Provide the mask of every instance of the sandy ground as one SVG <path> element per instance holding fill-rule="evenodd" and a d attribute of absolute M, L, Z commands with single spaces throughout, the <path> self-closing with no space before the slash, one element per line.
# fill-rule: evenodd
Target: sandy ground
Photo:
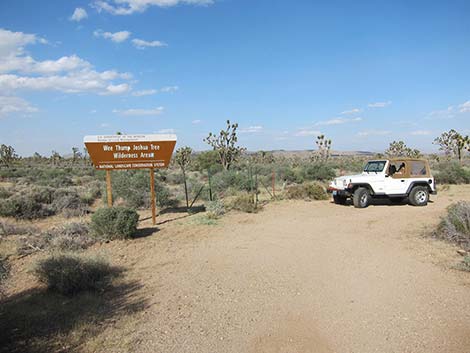
<path fill-rule="evenodd" d="M 424 237 L 438 222 L 450 202 L 470 198 L 470 187 L 455 186 L 435 197 L 427 207 L 377 205 L 364 209 L 335 205 L 330 202 L 283 201 L 270 204 L 259 214 L 230 213 L 212 225 L 204 224 L 202 214 L 188 216 L 184 213 L 161 215 L 157 229 L 152 227 L 149 218 L 141 223 L 140 238 L 129 241 L 115 241 L 92 249 L 103 254 L 113 263 L 128 269 L 123 280 L 141 284 L 126 296 L 127 301 L 145 301 L 144 309 L 106 321 L 97 335 L 89 339 L 80 349 L 87 352 L 191 352 L 308 353 L 339 352 L 350 353 L 387 352 L 470 353 L 470 275 L 451 268 L 461 259 L 452 245 Z M 27 267 L 28 257 L 14 269 Z M 18 272 L 14 277 L 26 284 L 24 277 Z"/>
<path fill-rule="evenodd" d="M 257 215 L 229 214 L 213 226 L 201 225 L 197 215 L 161 224 L 157 232 L 133 241 L 109 244 L 105 250 L 120 264 L 128 267 L 127 278 L 141 282 L 143 287 L 132 295 L 147 299 L 146 309 L 109 324 L 104 331 L 85 345 L 84 350 L 108 352 L 313 352 L 359 352 L 448 352 L 470 353 L 470 275 L 451 269 L 459 258 L 452 246 L 422 236 L 436 224 L 450 202 L 470 197 L 470 189 L 463 187 L 453 187 L 437 197 L 426 207 L 377 205 L 361 210 L 325 202 L 283 201 L 269 205 Z M 148 220 L 141 226 L 150 227 Z"/>

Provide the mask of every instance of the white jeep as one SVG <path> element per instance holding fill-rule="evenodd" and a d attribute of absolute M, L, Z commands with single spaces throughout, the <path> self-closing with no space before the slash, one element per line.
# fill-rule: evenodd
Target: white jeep
<path fill-rule="evenodd" d="M 334 202 L 337 204 L 345 204 L 348 198 L 352 198 L 355 208 L 366 208 L 370 203 L 372 198 L 388 198 L 393 202 L 402 202 L 406 197 L 413 206 L 423 206 L 427 205 L 429 198 L 429 194 L 437 194 L 435 181 L 431 173 L 427 160 L 419 159 L 398 159 L 380 160 L 373 160 L 368 162 L 365 166 L 362 173 L 357 175 L 342 176 L 334 179 L 329 185 L 328 189 L 333 195 Z"/>

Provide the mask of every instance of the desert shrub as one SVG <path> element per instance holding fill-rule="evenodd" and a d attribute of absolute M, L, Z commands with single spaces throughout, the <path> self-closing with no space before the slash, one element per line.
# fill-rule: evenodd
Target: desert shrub
<path fill-rule="evenodd" d="M 321 200 L 325 200 L 329 198 L 323 186 L 319 184 L 315 183 L 305 183 L 298 185 L 293 185 L 287 188 L 287 192 L 286 196 L 290 199 L 300 199 Z"/>
<path fill-rule="evenodd" d="M 223 192 L 229 188 L 233 188 L 240 191 L 249 191 L 251 187 L 252 182 L 247 174 L 239 171 L 229 170 L 218 173 L 212 177 L 212 188 L 217 192 Z"/>
<path fill-rule="evenodd" d="M 220 158 L 217 151 L 210 150 L 212 151 L 207 151 L 201 152 L 196 154 L 191 164 L 191 168 L 194 170 L 197 170 L 203 173 L 207 173 L 208 170 L 213 174 L 223 170 L 222 166 L 220 162 Z"/>
<path fill-rule="evenodd" d="M 168 173 L 168 174 L 166 177 L 166 182 L 169 184 L 177 185 L 181 185 L 184 181 L 184 179 L 182 173 L 176 172 L 172 173 Z"/>
<path fill-rule="evenodd" d="M 103 291 L 109 283 L 113 276 L 117 274 L 116 270 L 111 267 L 107 262 L 100 258 L 94 257 L 89 257 L 67 254 L 57 254 L 39 261 L 36 266 L 34 272 L 39 281 L 47 285 L 49 290 L 68 296 L 72 296 L 82 291 Z"/>
<path fill-rule="evenodd" d="M 13 217 L 17 219 L 30 219 L 28 220 L 43 218 L 54 214 L 54 212 L 50 207 L 39 202 L 33 197 L 30 195 L 14 195 L 9 198 L 4 200 L 0 200 L 0 216 L 9 217 Z"/>
<path fill-rule="evenodd" d="M 442 184 L 466 184 L 470 183 L 470 171 L 462 166 L 456 161 L 448 161 L 440 163 L 436 166 L 436 172 L 435 174 L 436 182 Z"/>
<path fill-rule="evenodd" d="M 434 234 L 437 237 L 457 244 L 465 249 L 470 249 L 470 202 L 465 201 L 461 201 L 449 206 L 447 210 L 447 214 L 443 217 Z"/>
<path fill-rule="evenodd" d="M 257 212 L 260 208 L 260 204 L 257 208 L 252 195 L 244 193 L 238 196 L 234 199 L 232 200 L 230 204 L 231 208 L 237 210 L 248 213 L 253 213 Z"/>
<path fill-rule="evenodd" d="M 12 194 L 13 193 L 9 190 L 3 187 L 0 187 L 0 199 L 5 199 L 11 196 Z"/>
<path fill-rule="evenodd" d="M 7 279 L 9 272 L 9 268 L 10 270 L 8 263 L 6 259 L 0 256 L 0 296 L 2 293 L 2 286 L 3 282 Z"/>
<path fill-rule="evenodd" d="M 335 172 L 331 166 L 325 163 L 313 163 L 307 165 L 303 167 L 303 176 L 305 180 L 319 180 L 323 181 L 325 180 L 329 180 L 335 177 Z"/>
<path fill-rule="evenodd" d="M 225 207 L 222 201 L 218 200 L 214 201 L 208 201 L 206 205 L 207 217 L 211 219 L 216 219 L 220 217 L 225 214 Z"/>
<path fill-rule="evenodd" d="M 89 211 L 87 205 L 78 194 L 76 191 L 64 189 L 58 189 L 54 194 L 53 198 L 52 207 L 55 213 L 63 213 L 67 217 L 80 216 L 85 214 Z"/>
<path fill-rule="evenodd" d="M 123 198 L 126 206 L 133 208 L 146 208 L 150 207 L 150 180 L 148 171 L 134 170 L 127 171 L 121 171 L 113 174 L 113 199 Z M 168 189 L 162 182 L 155 181 L 155 189 L 157 200 L 157 205 L 160 207 L 174 207 L 178 202 L 172 198 Z M 106 193 L 104 193 L 105 200 L 106 202 Z"/>
<path fill-rule="evenodd" d="M 457 269 L 459 269 L 465 271 L 470 272 L 470 256 L 465 256 L 461 263 L 459 265 L 458 263 Z"/>
<path fill-rule="evenodd" d="M 0 221 L 0 236 L 18 235 L 31 234 L 38 231 L 36 228 L 31 226 L 26 226 Z"/>
<path fill-rule="evenodd" d="M 89 247 L 95 243 L 95 239 L 89 235 L 89 226 L 85 223 L 70 223 L 61 227 L 55 228 L 49 231 L 44 234 L 48 240 L 48 249 L 54 249 L 64 251 L 76 251 L 85 249 Z"/>
<path fill-rule="evenodd" d="M 122 239 L 129 238 L 137 229 L 137 225 L 139 218 L 139 216 L 135 210 L 123 207 L 112 207 L 110 208 L 102 208 L 97 210 L 92 217 L 91 229 L 95 236 L 106 239 Z"/>

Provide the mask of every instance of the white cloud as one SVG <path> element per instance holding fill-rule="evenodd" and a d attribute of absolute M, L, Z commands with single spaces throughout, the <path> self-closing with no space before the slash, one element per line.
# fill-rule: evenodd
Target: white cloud
<path fill-rule="evenodd" d="M 470 100 L 460 105 L 459 106 L 460 110 L 458 111 L 461 113 L 470 112 Z"/>
<path fill-rule="evenodd" d="M 0 96 L 0 118 L 7 116 L 11 114 L 20 113 L 33 113 L 39 110 L 35 107 L 31 106 L 29 102 L 19 97 L 7 96 Z"/>
<path fill-rule="evenodd" d="M 316 123 L 315 125 L 317 126 L 321 126 L 326 125 L 324 126 L 333 125 L 338 125 L 353 122 L 357 122 L 362 121 L 362 118 L 361 117 L 358 117 L 354 118 L 349 118 L 351 119 L 345 118 L 336 118 L 325 121 L 321 121 Z"/>
<path fill-rule="evenodd" d="M 108 123 L 101 123 L 100 126 L 102 128 L 106 128 L 110 126 L 110 124 Z"/>
<path fill-rule="evenodd" d="M 72 21 L 74 21 L 78 22 L 88 17 L 88 15 L 85 9 L 81 8 L 75 8 L 75 9 L 72 15 L 69 19 Z"/>
<path fill-rule="evenodd" d="M 192 124 L 200 124 L 202 121 L 198 119 L 194 120 L 193 119 Z"/>
<path fill-rule="evenodd" d="M 152 89 L 136 91 L 132 93 L 132 95 L 138 97 L 142 96 L 153 95 L 159 93 L 171 93 L 175 92 L 180 88 L 177 86 L 168 86 L 158 89 Z"/>
<path fill-rule="evenodd" d="M 392 102 L 391 101 L 388 101 L 384 102 L 377 102 L 368 104 L 368 107 L 373 108 L 383 108 L 388 106 L 392 104 Z"/>
<path fill-rule="evenodd" d="M 111 84 L 106 87 L 106 91 L 100 94 L 107 95 L 111 95 L 122 94 L 127 92 L 130 90 L 130 86 L 126 83 L 122 83 L 122 84 L 115 85 Z"/>
<path fill-rule="evenodd" d="M 357 134 L 357 135 L 361 137 L 374 136 L 383 136 L 391 134 L 391 131 L 383 130 L 370 130 L 366 131 L 362 131 Z"/>
<path fill-rule="evenodd" d="M 99 29 L 100 30 L 95 30 L 93 33 L 95 37 L 101 37 L 106 39 L 110 39 L 112 41 L 116 43 L 120 43 L 125 41 L 130 37 L 131 33 L 132 32 L 126 31 L 119 31 L 114 33 L 110 32 L 103 32 L 103 31 Z"/>
<path fill-rule="evenodd" d="M 120 73 L 114 70 L 109 70 L 101 72 L 95 71 L 92 64 L 76 55 L 64 56 L 56 60 L 50 60 L 38 61 L 25 54 L 24 46 L 38 43 L 46 42 L 33 34 L 28 34 L 0 29 L 0 91 L 11 92 L 24 89 L 31 90 L 55 90 L 68 93 L 87 92 L 102 94 L 115 94 L 124 93 L 130 90 L 129 84 L 121 81 L 131 80 L 132 76 L 128 73 Z M 117 80 L 122 82 L 113 82 Z"/>
<path fill-rule="evenodd" d="M 298 137 L 313 136 L 317 136 L 321 134 L 321 132 L 317 130 L 304 129 L 300 129 L 293 135 Z"/>
<path fill-rule="evenodd" d="M 149 6 L 168 7 L 175 6 L 181 4 L 208 5 L 213 4 L 215 0 L 95 0 L 92 5 L 99 12 L 104 11 L 110 13 L 114 15 L 129 15 L 138 12 L 144 12 Z"/>
<path fill-rule="evenodd" d="M 113 110 L 114 113 L 117 113 L 121 115 L 128 116 L 154 116 L 159 115 L 164 111 L 164 107 L 156 107 L 158 108 L 150 109 L 137 109 L 117 110 Z"/>
<path fill-rule="evenodd" d="M 177 131 L 176 130 L 172 128 L 167 128 L 169 129 L 161 129 L 156 132 L 159 134 L 173 134 Z"/>
<path fill-rule="evenodd" d="M 261 126 L 250 126 L 246 128 L 242 128 L 238 131 L 241 133 L 257 133 L 262 131 L 263 129 L 263 127 Z"/>
<path fill-rule="evenodd" d="M 427 130 L 415 130 L 417 131 L 412 131 L 410 134 L 414 136 L 424 136 L 431 135 L 432 133 L 431 131 Z"/>
<path fill-rule="evenodd" d="M 446 109 L 431 111 L 433 112 L 429 113 L 427 119 L 440 119 L 444 120 L 446 119 L 450 119 L 454 118 L 455 114 L 454 113 L 454 106 L 450 106 Z"/>
<path fill-rule="evenodd" d="M 173 93 L 180 89 L 179 88 L 178 86 L 165 86 L 167 87 L 162 87 L 159 91 L 159 92 L 166 93 Z"/>
<path fill-rule="evenodd" d="M 147 47 L 162 47 L 167 46 L 167 44 L 163 42 L 157 40 L 151 41 L 147 41 L 140 39 L 132 39 L 132 42 L 136 48 L 140 49 L 144 49 Z"/>
<path fill-rule="evenodd" d="M 157 90 L 155 89 L 151 89 L 147 90 L 142 90 L 133 92 L 132 95 L 138 97 L 142 96 L 153 95 L 157 93 Z"/>
<path fill-rule="evenodd" d="M 356 108 L 353 109 L 344 111 L 339 114 L 344 115 L 345 115 L 361 113 L 362 111 L 362 109 Z"/>

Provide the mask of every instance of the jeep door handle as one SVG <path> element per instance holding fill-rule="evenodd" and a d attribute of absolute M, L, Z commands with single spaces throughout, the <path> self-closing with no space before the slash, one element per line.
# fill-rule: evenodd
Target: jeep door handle
<path fill-rule="evenodd" d="M 401 182 L 405 182 L 406 181 L 402 179 Z"/>

